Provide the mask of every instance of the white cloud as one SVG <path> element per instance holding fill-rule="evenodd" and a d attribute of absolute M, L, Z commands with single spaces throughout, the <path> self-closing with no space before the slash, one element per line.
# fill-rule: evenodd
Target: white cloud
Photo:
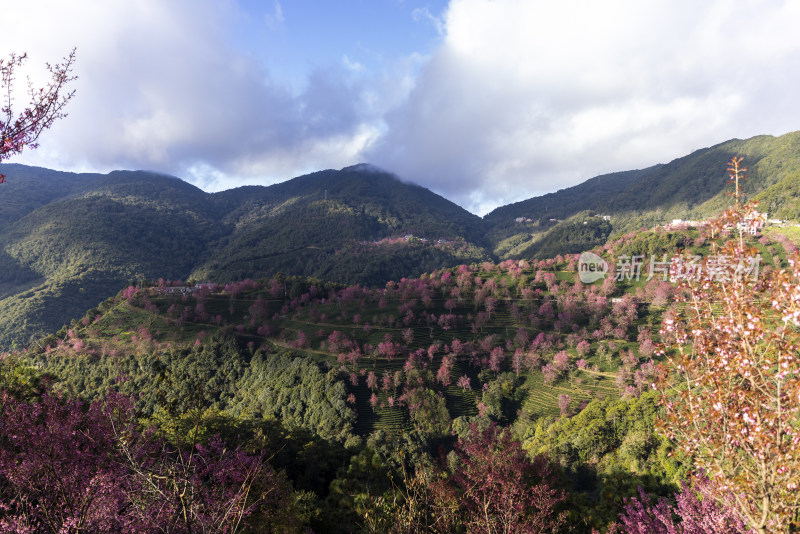
<path fill-rule="evenodd" d="M 453 0 L 445 16 L 446 34 L 442 45 L 423 69 L 409 98 L 387 117 L 387 134 L 367 151 L 371 161 L 421 183 L 475 210 L 565 187 L 601 173 L 651 165 L 727 139 L 764 133 L 781 134 L 798 128 L 794 88 L 800 80 L 800 42 L 793 27 L 800 15 L 800 5 L 793 2 L 760 3 L 744 1 L 697 2 L 682 0 L 640 2 L 633 0 L 568 0 L 561 2 L 518 0 Z"/>
<path fill-rule="evenodd" d="M 342 62 L 345 67 L 351 71 L 355 73 L 361 73 L 365 71 L 365 67 L 359 62 L 355 60 L 351 60 L 345 53 L 342 58 Z"/>
<path fill-rule="evenodd" d="M 441 17 L 436 16 L 431 13 L 429 5 L 421 8 L 417 8 L 412 11 L 412 17 L 415 21 L 427 23 L 432 25 L 440 36 L 445 34 L 445 24 Z"/>
<path fill-rule="evenodd" d="M 0 23 L 0 35 L 31 56 L 29 71 L 35 72 L 35 61 L 51 60 L 78 46 L 76 96 L 68 107 L 69 117 L 59 122 L 43 136 L 42 148 L 14 161 L 64 169 L 87 168 L 106 171 L 116 168 L 150 168 L 207 184 L 237 185 L 239 181 L 273 182 L 287 179 L 302 171 L 349 165 L 370 137 L 371 106 L 364 102 L 366 91 L 343 67 L 313 70 L 299 94 L 275 78 L 254 57 L 235 51 L 228 43 L 245 15 L 233 3 L 190 0 L 142 0 L 135 2 L 77 0 L 73 2 L 37 2 L 41 15 L 32 26 Z M 4 11 L 4 21 L 28 18 L 33 24 L 29 7 Z M 275 2 L 274 21 L 282 19 L 280 4 Z"/>
<path fill-rule="evenodd" d="M 425 9 L 408 10 L 408 16 L 440 29 L 439 48 L 388 60 L 376 71 L 351 59 L 346 50 L 334 51 L 334 65 L 307 59 L 315 68 L 301 84 L 278 79 L 248 46 L 266 41 L 240 39 L 239 29 L 282 24 L 277 33 L 288 32 L 280 2 L 274 0 L 269 16 L 255 21 L 233 1 L 201 0 L 75 1 L 39 0 L 4 5 L 0 36 L 14 47 L 0 53 L 28 51 L 31 74 L 78 46 L 76 96 L 65 118 L 43 135 L 41 148 L 13 161 L 69 170 L 110 170 L 116 168 L 146 168 L 173 173 L 213 190 L 245 183 L 270 183 L 310 171 L 369 161 L 438 192 L 481 214 L 496 205 L 563 188 L 602 173 L 652 165 L 733 137 L 783 133 L 798 129 L 796 88 L 800 79 L 800 43 L 794 27 L 800 18 L 800 3 L 787 0 L 767 3 L 750 0 L 602 0 L 453 0 L 440 18 Z M 293 20 L 292 32 L 304 26 Z"/>
<path fill-rule="evenodd" d="M 273 9 L 272 13 L 265 15 L 265 19 L 268 27 L 273 29 L 285 21 L 282 6 L 279 1 L 275 0 L 273 3 Z"/>

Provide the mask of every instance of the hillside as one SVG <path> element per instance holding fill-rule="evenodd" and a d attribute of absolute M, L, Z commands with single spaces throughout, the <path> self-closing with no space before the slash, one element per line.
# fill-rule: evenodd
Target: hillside
<path fill-rule="evenodd" d="M 65 321 L 117 292 L 131 280 L 181 279 L 226 280 L 266 277 L 280 272 L 322 277 L 333 281 L 383 285 L 387 281 L 461 263 L 491 259 L 482 245 L 481 219 L 423 188 L 402 183 L 393 176 L 364 166 L 316 173 L 270 187 L 247 187 L 215 194 L 206 193 L 178 178 L 140 171 L 117 171 L 106 175 L 65 173 L 17 165 L 2 165 L 8 181 L 3 185 L 0 215 L 4 230 L 0 240 L 0 266 L 5 274 L 0 284 L 0 347 L 27 342 L 44 332 L 57 330 Z M 410 234 L 417 238 L 395 239 Z"/>
<path fill-rule="evenodd" d="M 286 469 L 295 488 L 315 493 L 321 521 L 313 525 L 315 532 L 354 532 L 360 520 L 362 494 L 389 487 L 392 465 L 384 461 L 401 451 L 419 457 L 453 445 L 452 431 L 463 436 L 471 422 L 508 425 L 533 448 L 554 447 L 562 435 L 547 439 L 535 431 L 536 425 L 554 425 L 554 417 L 592 406 L 602 411 L 602 425 L 615 428 L 590 446 L 613 452 L 642 426 L 650 429 L 645 438 L 657 443 L 652 427 L 653 395 L 636 398 L 653 374 L 652 337 L 665 306 L 650 303 L 659 283 L 638 287 L 576 284 L 574 258 L 527 263 L 508 262 L 442 270 L 377 289 L 343 287 L 297 278 L 194 287 L 167 285 L 128 288 L 57 332 L 38 341 L 22 357 L 40 372 L 51 376 L 56 391 L 68 391 L 90 400 L 100 400 L 111 390 L 136 395 L 142 417 L 180 440 L 195 424 L 192 413 L 203 414 L 202 433 L 222 432 L 228 440 L 247 431 L 269 437 L 270 452 L 289 447 L 294 453 L 276 457 L 276 468 Z M 599 526 L 618 513 L 619 501 L 598 501 L 593 492 L 607 491 L 619 482 L 656 489 L 670 477 L 660 468 L 651 473 L 618 471 L 629 462 L 669 462 L 662 449 L 649 447 L 620 457 L 602 452 L 605 468 L 618 472 L 610 484 L 602 471 L 584 474 L 573 506 L 576 517 L 589 517 Z M 559 446 L 553 453 L 584 457 L 590 451 L 585 445 Z"/>
<path fill-rule="evenodd" d="M 56 329 L 79 310 L 95 305 L 133 279 L 160 277 L 179 278 L 188 273 L 206 250 L 207 236 L 215 232 L 214 219 L 202 191 L 178 179 L 149 173 L 117 172 L 104 176 L 92 175 L 46 174 L 37 176 L 55 187 L 49 188 L 34 177 L 28 185 L 36 191 L 47 191 L 54 197 L 39 207 L 34 204 L 43 200 L 30 194 L 30 189 L 5 189 L 3 200 L 28 212 L 6 225 L 0 240 L 0 263 L 6 275 L 0 283 L 1 310 L 0 345 L 5 346 L 14 341 L 25 342 L 32 336 Z M 16 169 L 4 169 L 16 185 L 29 179 L 23 176 L 17 178 Z"/>
<path fill-rule="evenodd" d="M 718 212 L 728 201 L 724 168 L 733 154 L 743 156 L 750 173 L 743 190 L 774 218 L 800 219 L 800 131 L 779 137 L 761 136 L 746 140 L 732 140 L 650 168 L 598 176 L 572 188 L 498 208 L 482 219 L 424 188 L 400 181 L 396 176 L 364 164 L 343 169 L 321 171 L 267 187 L 252 185 L 210 195 L 174 177 L 139 171 L 116 171 L 107 175 L 66 173 L 17 165 L 0 165 L 9 182 L 2 185 L 0 264 L 4 274 L 0 289 L 0 347 L 28 343 L 34 336 L 57 329 L 72 316 L 114 294 L 130 280 L 182 279 L 223 282 L 277 275 L 301 275 L 339 283 L 373 286 L 455 265 L 507 259 L 541 259 L 590 249 L 618 235 L 678 219 L 701 219 Z"/>
<path fill-rule="evenodd" d="M 360 165 L 336 171 L 322 171 L 268 187 L 245 187 L 214 194 L 213 202 L 229 208 L 221 223 L 233 228 L 232 232 L 212 244 L 214 253 L 191 274 L 194 279 L 222 281 L 273 275 L 278 272 L 317 277 L 336 282 L 381 285 L 388 280 L 417 275 L 440 267 L 490 259 L 480 218 L 422 187 L 401 182 L 396 177 L 365 165 Z M 411 235 L 416 239 L 390 239 Z"/>
<path fill-rule="evenodd" d="M 725 165 L 734 156 L 742 156 L 749 171 L 749 180 L 743 185 L 747 198 L 760 201 L 762 210 L 769 212 L 770 217 L 797 219 L 800 209 L 800 131 L 778 137 L 760 136 L 745 140 L 732 140 L 700 150 L 671 162 L 640 170 L 613 173 L 592 178 L 576 186 L 498 208 L 486 215 L 485 220 L 491 227 L 490 234 L 497 256 L 515 258 L 536 256 L 540 249 L 539 243 L 545 243 L 545 256 L 552 255 L 546 244 L 555 240 L 547 237 L 564 221 L 584 211 L 611 216 L 612 236 L 678 219 L 698 220 L 706 218 L 722 210 L 729 202 Z"/>
<path fill-rule="evenodd" d="M 318 532 L 351 532 L 363 513 L 364 493 L 387 491 L 403 467 L 391 462 L 398 450 L 408 454 L 412 465 L 451 447 L 454 439 L 464 437 L 471 424 L 508 426 L 531 454 L 544 453 L 560 467 L 563 487 L 569 490 L 570 521 L 579 533 L 605 527 L 618 516 L 625 497 L 632 497 L 640 486 L 651 492 L 670 494 L 687 474 L 687 464 L 654 429 L 660 410 L 650 384 L 657 373 L 659 330 L 664 315 L 675 311 L 676 288 L 660 277 L 598 281 L 587 285 L 578 281 L 576 255 L 551 259 L 463 265 L 377 288 L 338 285 L 297 277 L 190 286 L 180 282 L 128 287 L 55 333 L 40 339 L 20 359 L 52 380 L 55 389 L 98 401 L 112 391 L 136 395 L 140 416 L 174 440 L 182 440 L 196 427 L 205 437 L 221 432 L 227 440 L 257 439 L 272 452 L 275 467 L 285 470 L 295 489 L 315 494 L 318 522 L 308 519 Z M 594 250 L 615 266 L 619 257 L 640 254 L 670 254 L 681 248 L 708 255 L 705 230 L 664 231 L 630 233 Z M 785 239 L 747 238 L 769 264 L 785 263 Z"/>
<path fill-rule="evenodd" d="M 671 496 L 689 476 L 692 464 L 657 427 L 664 411 L 654 388 L 671 334 L 661 327 L 687 312 L 684 289 L 654 271 L 646 260 L 639 276 L 607 276 L 591 283 L 581 283 L 579 254 L 558 255 L 544 259 L 463 264 L 369 288 L 295 276 L 196 284 L 167 280 L 129 286 L 15 356 L 7 356 L 0 379 L 15 395 L 36 397 L 41 388 L 93 402 L 89 413 L 120 393 L 135 404 L 136 422 L 177 448 L 223 439 L 230 447 L 265 453 L 271 467 L 282 473 L 298 507 L 288 513 L 316 532 L 341 534 L 357 531 L 367 516 L 385 509 L 391 519 L 397 508 L 383 508 L 394 490 L 415 487 L 408 473 L 431 469 L 446 481 L 464 442 L 483 429 L 505 428 L 526 459 L 542 454 L 553 469 L 553 483 L 566 493 L 563 505 L 571 531 L 581 534 L 605 530 L 640 489 L 655 495 Z M 566 221 L 562 244 L 597 242 L 592 250 L 614 267 L 633 256 L 670 257 L 679 250 L 711 258 L 717 253 L 711 242 L 729 239 L 709 227 L 642 230 L 606 240 L 609 222 L 582 211 Z M 786 266 L 789 252 L 797 250 L 790 238 L 772 229 L 761 236 L 742 236 L 745 245 L 757 251 L 764 274 Z M 721 314 L 723 300 L 709 300 L 709 314 Z"/>

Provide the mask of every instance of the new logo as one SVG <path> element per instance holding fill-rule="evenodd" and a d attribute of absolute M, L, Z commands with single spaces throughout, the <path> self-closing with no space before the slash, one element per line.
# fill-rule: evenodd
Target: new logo
<path fill-rule="evenodd" d="M 608 263 L 599 256 L 591 252 L 584 252 L 579 256 L 578 266 L 578 270 L 580 281 L 587 284 L 592 283 L 605 277 L 608 271 Z"/>

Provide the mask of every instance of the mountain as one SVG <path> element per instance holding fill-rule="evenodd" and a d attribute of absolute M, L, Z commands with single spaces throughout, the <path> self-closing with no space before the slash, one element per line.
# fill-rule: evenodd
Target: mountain
<path fill-rule="evenodd" d="M 544 258 L 591 249 L 617 235 L 679 218 L 702 219 L 718 212 L 730 202 L 725 168 L 733 155 L 743 156 L 750 173 L 743 190 L 775 218 L 800 219 L 800 131 L 778 137 L 765 136 L 729 141 L 653 167 L 598 176 L 571 188 L 498 208 L 482 219 L 423 187 L 403 182 L 394 175 L 365 164 L 313 173 L 270 186 L 250 186 L 209 194 L 175 177 L 144 171 L 117 171 L 107 174 L 76 174 L 10 164 L 0 165 L 9 181 L 0 188 L 0 270 L 0 347 L 27 342 L 40 333 L 50 331 L 134 281 L 163 278 L 221 282 L 278 275 L 300 275 L 338 283 L 374 286 L 446 267 L 500 259 Z"/>
<path fill-rule="evenodd" d="M 693 153 L 666 164 L 660 164 L 645 169 L 613 173 L 592 178 L 576 186 L 501 207 L 486 215 L 485 220 L 490 226 L 489 235 L 497 255 L 504 258 L 545 257 L 552 255 L 552 243 L 560 241 L 550 234 L 563 224 L 573 224 L 568 220 L 584 210 L 599 215 L 608 215 L 613 229 L 611 236 L 680 219 L 703 219 L 721 211 L 730 201 L 726 170 L 727 164 L 733 156 L 742 156 L 750 177 L 744 184 L 745 197 L 760 202 L 762 210 L 769 212 L 770 217 L 797 219 L 800 215 L 800 131 L 778 137 L 760 136 L 745 140 L 734 139 Z"/>
<path fill-rule="evenodd" d="M 209 237 L 220 233 L 208 194 L 176 178 L 146 172 L 114 172 L 104 176 L 64 173 L 7 165 L 3 169 L 13 187 L 2 190 L 3 205 L 0 214 L 4 230 L 0 238 L 0 268 L 4 274 L 0 284 L 0 346 L 26 341 L 33 335 L 56 329 L 81 308 L 91 307 L 126 285 L 132 279 L 186 276 L 206 251 Z"/>
<path fill-rule="evenodd" d="M 481 228 L 483 220 L 420 186 L 403 183 L 392 175 L 364 165 L 333 171 L 322 171 L 267 187 L 244 187 L 211 195 L 177 178 L 151 172 L 119 170 L 106 175 L 69 173 L 9 164 L 0 166 L 8 181 L 2 188 L 0 251 L 0 348 L 28 341 L 44 332 L 56 330 L 72 317 L 112 295 L 133 281 L 164 279 L 228 280 L 265 277 L 279 272 L 321 277 L 327 280 L 375 285 L 447 266 L 491 259 Z"/>
<path fill-rule="evenodd" d="M 717 187 L 713 160 L 726 152 L 715 147 L 662 166 L 605 176 L 570 190 L 502 209 L 483 221 L 428 191 L 367 166 L 319 172 L 272 187 L 248 187 L 210 195 L 176 178 L 147 172 L 80 175 L 20 167 L 9 190 L 0 241 L 3 299 L 0 305 L 9 340 L 65 316 L 73 321 L 3 360 L 5 455 L 21 461 L 9 462 L 1 493 L 9 503 L 0 518 L 15 517 L 14 499 L 33 502 L 52 487 L 50 473 L 82 472 L 64 498 L 91 493 L 98 478 L 91 465 L 115 467 L 105 474 L 102 496 L 124 491 L 125 500 L 107 500 L 124 513 L 152 502 L 153 481 L 193 495 L 222 495 L 242 487 L 257 501 L 251 527 L 277 531 L 354 532 L 373 520 L 377 531 L 412 509 L 448 520 L 449 531 L 464 531 L 468 511 L 462 491 L 489 488 L 498 479 L 466 465 L 498 465 L 512 483 L 535 456 L 543 469 L 527 490 L 563 495 L 568 528 L 577 534 L 606 531 L 635 496 L 669 497 L 698 467 L 663 431 L 663 393 L 652 386 L 674 366 L 661 367 L 676 339 L 661 332 L 695 328 L 683 291 L 661 277 L 654 263 L 623 276 L 581 283 L 581 264 L 571 253 L 592 248 L 612 265 L 632 256 L 711 255 L 728 238 L 697 227 L 626 230 L 661 216 L 704 217 L 713 205 L 731 202 Z M 792 217 L 798 208 L 797 151 L 789 138 L 737 141 L 754 172 L 745 190 L 778 216 Z M 740 239 L 758 252 L 763 274 L 785 268 L 795 246 L 782 233 L 800 230 L 779 225 Z M 437 263 L 472 262 L 365 288 L 281 274 L 277 270 L 319 273 L 326 278 L 383 280 Z M 194 284 L 164 281 L 126 288 L 95 306 L 80 306 L 133 279 L 160 277 L 260 278 L 219 284 Z M 490 245 L 517 255 L 557 257 L 530 261 L 478 262 Z M 707 323 L 733 315 L 719 300 L 724 284 L 708 301 Z M 253 484 L 242 483 L 235 468 L 259 473 Z M 413 488 L 430 488 L 431 474 L 439 506 Z M 266 465 L 250 463 L 245 455 L 256 450 Z M 431 470 L 438 458 L 447 458 L 448 469 Z M 127 421 L 155 430 L 145 437 Z M 576 201 L 576 193 L 592 191 L 593 198 Z M 472 471 L 471 483 L 464 487 L 461 474 Z"/>
<path fill-rule="evenodd" d="M 673 341 L 659 338 L 663 319 L 677 316 L 672 298 L 682 293 L 659 276 L 609 277 L 582 285 L 575 257 L 553 259 L 455 267 L 375 288 L 345 287 L 293 277 L 194 286 L 162 283 L 154 287 L 127 288 L 5 363 L 28 380 L 10 381 L 22 395 L 37 383 L 30 369 L 49 377 L 55 390 L 101 404 L 110 391 L 133 396 L 144 427 L 155 426 L 171 443 L 187 444 L 217 436 L 232 450 L 244 443 L 259 451 L 301 491 L 314 511 L 303 515 L 315 532 L 340 533 L 358 531 L 366 506 L 385 506 L 369 496 L 392 491 L 407 466 L 430 465 L 453 449 L 455 440 L 495 424 L 513 431 L 528 454 L 548 457 L 563 474 L 558 487 L 571 495 L 565 506 L 576 534 L 604 531 L 638 491 L 669 495 L 692 471 L 691 464 L 658 429 L 660 393 L 652 386 L 666 357 L 658 348 Z M 710 246 L 700 229 L 686 228 L 674 232 L 645 230 L 613 239 L 602 251 L 608 260 L 634 254 L 708 253 Z M 745 236 L 747 246 L 755 247 L 773 270 L 786 264 L 786 249 L 778 242 Z M 27 416 L 20 428 L 38 438 L 47 418 Z"/>
<path fill-rule="evenodd" d="M 402 182 L 392 175 L 365 164 L 338 170 L 321 171 L 269 187 L 243 187 L 213 195 L 214 202 L 226 208 L 226 214 L 220 222 L 233 230 L 213 244 L 214 253 L 192 273 L 193 278 L 220 281 L 270 275 L 280 272 L 310 276 L 343 283 L 382 284 L 391 279 L 417 275 L 443 266 L 490 259 L 481 219 L 453 203 L 419 186 Z M 387 238 L 413 236 L 399 241 Z"/>

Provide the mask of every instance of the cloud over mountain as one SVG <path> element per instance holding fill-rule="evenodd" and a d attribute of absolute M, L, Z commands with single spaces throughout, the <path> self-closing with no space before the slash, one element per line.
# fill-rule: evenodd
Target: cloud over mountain
<path fill-rule="evenodd" d="M 744 137 L 761 133 L 783 133 L 797 128 L 797 104 L 789 89 L 800 77 L 800 43 L 790 27 L 800 14 L 798 5 L 788 2 L 767 5 L 742 2 L 714 2 L 660 1 L 643 3 L 624 0 L 555 2 L 452 0 L 443 22 L 447 36 L 422 70 L 406 102 L 387 116 L 386 134 L 369 150 L 369 159 L 481 211 L 502 202 L 571 185 L 594 174 L 654 164 L 732 136 Z"/>
<path fill-rule="evenodd" d="M 793 25 L 800 17 L 800 5 L 789 1 L 756 4 L 742 0 L 697 3 L 684 0 L 641 2 L 630 0 L 548 2 L 521 0 L 451 0 L 445 9 L 414 1 L 331 8 L 303 1 L 263 3 L 198 0 L 108 2 L 46 0 L 5 6 L 0 30 L 16 52 L 30 52 L 30 74 L 78 46 L 78 97 L 69 105 L 70 116 L 47 133 L 39 150 L 15 161 L 64 169 L 106 171 L 115 168 L 147 168 L 180 175 L 211 191 L 247 183 L 273 183 L 305 172 L 369 161 L 451 198 L 481 214 L 500 204 L 565 187 L 601 173 L 652 165 L 729 138 L 796 131 L 798 111 L 794 88 L 800 78 L 800 45 Z M 391 35 L 390 19 L 404 30 Z"/>

